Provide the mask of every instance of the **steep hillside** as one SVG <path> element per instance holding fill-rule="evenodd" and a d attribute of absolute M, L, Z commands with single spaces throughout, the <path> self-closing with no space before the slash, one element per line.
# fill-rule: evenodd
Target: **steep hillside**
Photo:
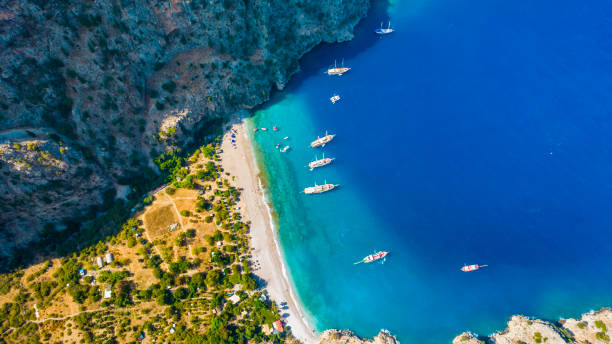
<path fill-rule="evenodd" d="M 9 0 L 0 3 L 0 222 L 0 255 L 2 263 L 9 261 L 17 249 L 65 228 L 67 221 L 87 215 L 92 219 L 103 203 L 110 207 L 116 194 L 125 191 L 120 185 L 129 185 L 135 195 L 143 192 L 145 181 L 152 181 L 158 173 L 154 159 L 164 152 L 184 147 L 228 116 L 242 109 L 249 109 L 267 100 L 273 87 L 282 89 L 292 74 L 299 70 L 298 59 L 320 42 L 333 42 L 351 39 L 353 27 L 367 12 L 369 1 L 256 0 L 216 1 L 199 0 L 135 1 L 116 0 L 74 1 Z"/>

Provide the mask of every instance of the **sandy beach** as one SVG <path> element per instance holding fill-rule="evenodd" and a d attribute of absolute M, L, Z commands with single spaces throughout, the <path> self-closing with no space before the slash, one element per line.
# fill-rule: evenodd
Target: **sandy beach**
<path fill-rule="evenodd" d="M 303 343 L 316 343 L 320 340 L 304 316 L 295 292 L 289 280 L 284 261 L 276 236 L 275 230 L 270 211 L 266 203 L 264 192 L 259 179 L 259 173 L 244 120 L 231 126 L 236 131 L 235 146 L 231 141 L 231 132 L 226 133 L 223 138 L 222 147 L 222 165 L 226 171 L 236 178 L 234 182 L 236 186 L 243 188 L 240 205 L 247 220 L 251 221 L 251 242 L 254 267 L 253 273 L 267 282 L 266 288 L 271 298 L 279 307 L 284 320 L 291 329 L 292 334 Z"/>

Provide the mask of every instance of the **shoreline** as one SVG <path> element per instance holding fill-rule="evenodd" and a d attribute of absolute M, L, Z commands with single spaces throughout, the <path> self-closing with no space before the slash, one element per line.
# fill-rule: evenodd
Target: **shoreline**
<path fill-rule="evenodd" d="M 263 187 L 254 151 L 253 143 L 250 138 L 247 126 L 244 117 L 231 122 L 231 128 L 237 130 L 234 147 L 231 141 L 231 130 L 227 131 L 224 135 L 221 145 L 223 151 L 221 164 L 225 170 L 235 177 L 234 184 L 243 189 L 239 205 L 243 209 L 246 220 L 251 221 L 250 233 L 251 237 L 251 248 L 253 267 L 253 274 L 266 282 L 264 287 L 268 292 L 269 296 L 278 306 L 283 320 L 291 329 L 292 335 L 301 342 L 307 344 L 319 342 L 320 337 L 304 315 L 303 309 L 287 271 L 283 254 L 277 236 L 271 210 L 267 201 L 267 196 Z M 284 301 L 287 307 L 282 307 Z"/>

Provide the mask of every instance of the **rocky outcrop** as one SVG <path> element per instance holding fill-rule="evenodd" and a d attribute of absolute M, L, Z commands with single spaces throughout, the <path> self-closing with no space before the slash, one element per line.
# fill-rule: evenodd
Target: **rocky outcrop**
<path fill-rule="evenodd" d="M 7 0 L 0 3 L 0 183 L 1 224 L 0 257 L 10 257 L 14 245 L 20 246 L 36 238 L 47 223 L 58 223 L 91 210 L 120 184 L 134 184 L 155 173 L 154 158 L 162 152 L 186 146 L 209 127 L 241 109 L 249 109 L 266 101 L 273 87 L 282 89 L 299 67 L 298 59 L 320 42 L 337 42 L 351 39 L 353 27 L 367 12 L 370 0 L 281 0 L 270 1 L 256 0 L 172 0 L 168 1 L 140 0 L 61 1 Z M 38 142 L 40 151 L 21 148 L 33 142 Z M 50 157 L 37 160 L 42 152 Z"/>
<path fill-rule="evenodd" d="M 566 342 L 551 324 L 547 322 L 539 320 L 533 320 L 520 316 L 512 316 L 505 331 L 496 333 L 491 336 L 492 341 L 495 343 L 504 344 L 527 343 L 540 343 L 545 342 L 549 344 L 561 344 Z"/>
<path fill-rule="evenodd" d="M 598 311 L 584 314 L 580 319 L 568 319 L 559 321 L 563 327 L 573 334 L 574 342 L 581 343 L 606 343 L 610 342 L 610 334 L 609 329 L 612 329 L 612 310 L 607 308 Z"/>
<path fill-rule="evenodd" d="M 339 330 L 332 329 L 322 332 L 320 344 L 399 344 L 396 338 L 387 331 L 385 330 L 381 330 L 378 335 L 373 338 L 373 340 L 359 338 L 354 334 L 350 331 L 346 330 Z"/>
<path fill-rule="evenodd" d="M 0 202 L 0 214 L 28 214 L 37 215 L 29 223 L 38 226 L 43 225 L 36 219 L 52 217 L 59 212 L 68 217 L 77 216 L 89 210 L 89 204 L 103 202 L 103 191 L 109 188 L 103 175 L 87 163 L 82 151 L 75 148 L 71 141 L 61 141 L 50 138 L 48 134 L 35 130 L 31 131 L 18 129 L 0 135 L 0 162 L 3 170 L 13 172 L 2 176 L 2 202 Z M 23 245 L 34 239 L 38 232 L 26 226 L 9 226 L 1 234 L 2 242 L 10 242 L 15 245 Z"/>
<path fill-rule="evenodd" d="M 473 334 L 469 332 L 465 332 L 453 339 L 452 344 L 484 344 L 484 341 L 483 341 L 479 339 Z"/>
<path fill-rule="evenodd" d="M 602 309 L 602 310 L 585 314 L 579 319 L 561 319 L 558 324 L 536 319 L 531 319 L 521 316 L 512 316 L 505 331 L 496 333 L 485 339 L 489 342 L 497 344 L 533 344 L 538 343 L 555 344 L 578 343 L 587 343 L 591 344 L 608 343 L 610 340 L 608 329 L 612 327 L 612 310 L 607 308 Z M 453 344 L 472 344 L 485 343 L 472 334 L 467 332 L 458 336 L 453 340 Z"/>

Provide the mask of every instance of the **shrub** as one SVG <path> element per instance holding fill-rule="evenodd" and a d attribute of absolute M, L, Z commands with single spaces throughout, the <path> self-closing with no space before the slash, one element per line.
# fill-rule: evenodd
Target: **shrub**
<path fill-rule="evenodd" d="M 187 217 L 191 216 L 191 212 L 187 210 L 181 210 L 180 213 L 181 216 Z"/>
<path fill-rule="evenodd" d="M 601 329 L 602 332 L 607 332 L 607 328 L 605 324 L 600 320 L 598 320 L 595 322 L 595 326 L 600 329 Z"/>
<path fill-rule="evenodd" d="M 170 93 L 172 93 L 175 91 L 176 87 L 176 83 L 171 80 L 169 80 L 162 84 L 162 89 Z"/>
<path fill-rule="evenodd" d="M 187 261 L 186 261 L 184 257 L 181 257 L 181 260 L 177 262 L 169 264 L 169 268 L 170 272 L 174 274 L 184 273 L 191 268 L 191 264 Z"/>
<path fill-rule="evenodd" d="M 600 340 L 605 342 L 609 342 L 610 340 L 609 336 L 605 333 L 603 332 L 600 332 L 596 333 L 596 338 Z"/>
<path fill-rule="evenodd" d="M 180 233 L 177 237 L 175 241 L 176 245 L 179 246 L 184 246 L 187 244 L 186 239 L 186 234 L 184 233 Z"/>
<path fill-rule="evenodd" d="M 143 203 L 146 205 L 148 205 L 152 203 L 154 199 L 154 196 L 152 195 L 150 195 L 148 196 L 143 199 Z"/>

